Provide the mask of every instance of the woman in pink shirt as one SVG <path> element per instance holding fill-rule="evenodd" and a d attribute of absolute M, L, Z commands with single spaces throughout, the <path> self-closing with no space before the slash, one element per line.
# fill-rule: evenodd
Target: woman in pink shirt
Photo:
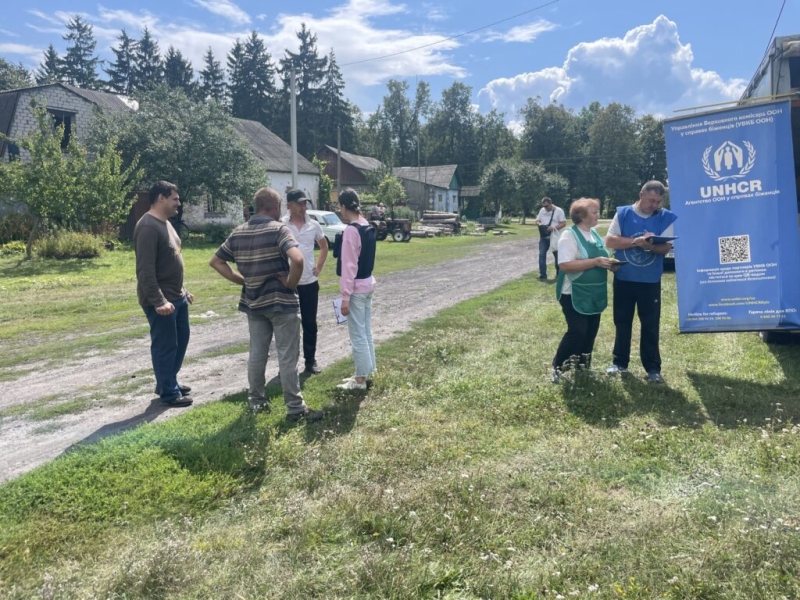
<path fill-rule="evenodd" d="M 349 225 L 343 233 L 341 248 L 338 259 L 337 272 L 340 276 L 340 290 L 342 298 L 341 313 L 348 317 L 348 328 L 355 366 L 355 376 L 347 379 L 336 387 L 347 390 L 367 390 L 367 378 L 377 369 L 371 327 L 372 298 L 376 283 L 372 273 L 374 265 L 376 249 L 376 240 L 375 231 L 362 214 L 358 194 L 352 189 L 348 188 L 341 193 L 338 200 L 343 220 Z"/>

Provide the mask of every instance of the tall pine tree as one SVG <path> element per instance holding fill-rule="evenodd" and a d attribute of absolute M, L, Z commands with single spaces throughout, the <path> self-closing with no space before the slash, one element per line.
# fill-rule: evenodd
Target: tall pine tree
<path fill-rule="evenodd" d="M 142 38 L 141 38 L 135 51 L 135 67 L 133 72 L 136 89 L 151 89 L 163 81 L 163 62 L 161 58 L 158 42 L 153 38 L 148 28 L 144 27 Z"/>
<path fill-rule="evenodd" d="M 128 36 L 124 28 L 118 38 L 119 42 L 117 47 L 111 49 L 116 58 L 105 71 L 110 78 L 107 84 L 109 90 L 119 94 L 130 95 L 136 90 L 135 69 L 136 71 L 136 53 L 138 46 L 138 42 L 134 39 Z"/>
<path fill-rule="evenodd" d="M 230 80 L 229 89 L 232 113 L 235 117 L 259 121 L 272 130 L 277 92 L 274 81 L 275 75 L 275 67 L 262 39 L 253 31 L 243 44 L 237 40 L 228 57 L 229 75 Z"/>
<path fill-rule="evenodd" d="M 213 100 L 222 104 L 225 100 L 225 74 L 220 62 L 215 59 L 212 49 L 210 47 L 204 57 L 205 68 L 200 73 L 200 98 L 205 101 Z"/>
<path fill-rule="evenodd" d="M 170 46 L 165 56 L 164 65 L 164 81 L 171 87 L 182 89 L 189 97 L 195 97 L 197 92 L 197 87 L 194 81 L 194 72 L 190 61 L 184 58 L 180 50 L 175 50 L 173 46 Z"/>
<path fill-rule="evenodd" d="M 336 61 L 335 53 L 332 49 L 327 58 L 327 68 L 321 90 L 321 104 L 324 110 L 324 118 L 321 123 L 319 135 L 319 144 L 337 145 L 337 130 L 341 130 L 341 138 L 342 148 L 353 152 L 355 144 L 355 131 L 352 107 L 344 96 L 345 83 L 343 77 Z"/>
<path fill-rule="evenodd" d="M 58 54 L 52 43 L 48 47 L 44 54 L 44 58 L 35 74 L 35 80 L 38 85 L 43 85 L 56 82 L 61 81 L 63 77 L 63 65 L 62 60 Z"/>
<path fill-rule="evenodd" d="M 324 57 L 320 58 L 316 47 L 317 38 L 302 22 L 301 29 L 297 34 L 300 44 L 297 54 L 286 50 L 285 56 L 280 62 L 280 71 L 284 83 L 281 119 L 287 133 L 289 129 L 289 104 L 291 73 L 294 68 L 296 87 L 296 95 L 298 143 L 298 151 L 305 156 L 311 156 L 321 144 L 322 137 L 320 133 L 322 122 L 325 117 L 325 110 L 322 104 L 322 95 L 320 87 L 326 73 L 328 58 Z"/>
<path fill-rule="evenodd" d="M 85 89 L 96 89 L 100 86 L 97 74 L 97 66 L 100 61 L 94 54 L 96 46 L 92 26 L 82 20 L 81 16 L 77 15 L 66 24 L 68 32 L 63 38 L 68 44 L 63 63 L 64 77 L 67 82 Z"/>

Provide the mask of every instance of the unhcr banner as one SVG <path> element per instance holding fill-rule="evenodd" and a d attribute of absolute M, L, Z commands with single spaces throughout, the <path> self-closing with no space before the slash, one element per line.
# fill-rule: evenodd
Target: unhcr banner
<path fill-rule="evenodd" d="M 800 245 L 792 143 L 790 102 L 786 101 L 735 108 L 665 121 L 665 129 L 671 210 L 677 213 L 675 251 L 680 331 L 688 333 L 800 328 Z"/>

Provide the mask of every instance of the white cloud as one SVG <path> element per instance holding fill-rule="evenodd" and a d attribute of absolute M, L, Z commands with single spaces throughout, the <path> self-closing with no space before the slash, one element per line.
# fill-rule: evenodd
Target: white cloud
<path fill-rule="evenodd" d="M 283 56 L 283 49 L 296 49 L 298 44 L 296 34 L 303 22 L 317 36 L 319 52 L 324 55 L 333 47 L 348 85 L 372 85 L 379 84 L 391 77 L 446 75 L 456 77 L 466 76 L 466 70 L 453 63 L 446 53 L 460 46 L 457 40 L 450 40 L 425 48 L 384 59 L 361 62 L 366 59 L 396 54 L 440 41 L 448 35 L 427 33 L 417 34 L 405 29 L 379 29 L 371 21 L 372 17 L 388 15 L 407 11 L 405 5 L 394 5 L 384 0 L 350 0 L 345 4 L 334 8 L 329 16 L 318 18 L 308 14 L 294 15 L 281 14 L 272 33 L 265 38 L 274 56 Z"/>
<path fill-rule="evenodd" d="M 527 24 L 514 27 L 504 33 L 493 32 L 487 35 L 485 41 L 493 41 L 516 42 L 527 43 L 535 40 L 543 33 L 557 29 L 558 25 L 544 19 L 540 19 Z"/>
<path fill-rule="evenodd" d="M 24 56 L 35 61 L 41 59 L 42 55 L 42 50 L 43 49 L 27 45 L 14 43 L 0 43 L 0 54 L 11 54 Z"/>
<path fill-rule="evenodd" d="M 427 31 L 421 34 L 415 33 L 416 22 L 387 29 L 375 24 L 374 20 L 386 16 L 407 14 L 408 8 L 403 4 L 396 4 L 389 0 L 345 0 L 325 13 L 314 15 L 307 13 L 284 13 L 263 21 L 261 35 L 275 62 L 284 56 L 284 49 L 296 50 L 299 44 L 296 34 L 303 22 L 316 37 L 319 54 L 326 55 L 333 48 L 348 86 L 347 93 L 359 97 L 362 87 L 381 84 L 389 78 L 446 76 L 451 77 L 465 77 L 467 71 L 452 59 L 450 52 L 461 46 L 458 40 L 439 42 L 450 34 Z M 131 37 L 138 38 L 143 27 L 147 25 L 163 52 L 171 45 L 179 49 L 197 70 L 202 69 L 204 53 L 211 47 L 217 60 L 223 63 L 235 40 L 247 38 L 251 31 L 234 22 L 229 28 L 213 28 L 187 19 L 166 21 L 146 11 L 113 10 L 100 6 L 96 14 L 80 15 L 91 25 L 98 41 L 97 51 L 104 59 L 113 60 L 110 48 L 116 46 L 121 27 L 125 28 Z M 31 26 L 38 29 L 43 24 L 48 27 L 47 32 L 58 35 L 57 48 L 65 29 L 65 24 L 75 14 L 59 11 L 48 14 L 38 11 L 30 11 L 40 22 Z M 430 47 L 399 54 L 390 58 L 361 63 L 365 59 L 399 53 L 433 43 Z M 220 7 L 222 3 L 209 0 L 193 0 Z"/>
<path fill-rule="evenodd" d="M 570 49 L 562 66 L 520 74 L 514 77 L 490 81 L 478 94 L 482 102 L 507 113 L 511 117 L 523 106 L 527 98 L 540 96 L 544 102 L 559 102 L 570 108 L 580 108 L 595 100 L 602 103 L 617 102 L 628 104 L 641 113 L 667 115 L 676 109 L 737 99 L 747 82 L 741 79 L 725 80 L 717 73 L 692 66 L 694 59 L 690 44 L 681 44 L 676 24 L 663 15 L 656 18 L 653 23 L 634 28 L 621 38 L 605 38 L 591 42 L 583 42 Z"/>
<path fill-rule="evenodd" d="M 248 14 L 233 2 L 230 0 L 193 0 L 194 4 L 229 20 L 236 25 L 244 25 L 249 24 L 251 20 Z"/>
<path fill-rule="evenodd" d="M 448 10 L 444 7 L 425 2 L 423 2 L 421 6 L 427 19 L 431 21 L 444 21 L 449 19 L 450 17 Z"/>
<path fill-rule="evenodd" d="M 11 37 L 20 37 L 19 34 L 5 29 L 0 28 L 0 34 L 2 34 Z"/>

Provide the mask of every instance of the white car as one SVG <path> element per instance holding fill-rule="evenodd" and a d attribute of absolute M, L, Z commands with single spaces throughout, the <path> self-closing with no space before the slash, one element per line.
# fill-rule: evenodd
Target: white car
<path fill-rule="evenodd" d="M 336 234 L 345 230 L 346 226 L 340 219 L 336 213 L 328 211 L 312 210 L 306 210 L 309 217 L 319 223 L 327 240 L 331 246 L 334 242 Z"/>

